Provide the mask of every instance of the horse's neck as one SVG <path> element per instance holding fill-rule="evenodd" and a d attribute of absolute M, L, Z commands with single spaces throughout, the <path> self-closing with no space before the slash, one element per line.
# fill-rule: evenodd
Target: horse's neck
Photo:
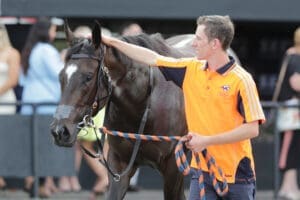
<path fill-rule="evenodd" d="M 107 107 L 107 114 L 106 119 L 107 117 L 107 122 L 106 126 L 118 130 L 128 131 L 133 132 L 137 131 L 142 118 L 144 111 L 144 107 L 130 108 L 132 106 L 124 106 L 124 104 L 121 104 L 117 102 L 111 101 L 109 107 Z"/>
<path fill-rule="evenodd" d="M 113 89 L 112 95 L 110 103 L 114 113 L 117 113 L 118 115 L 113 115 L 114 118 L 119 118 L 116 116 L 122 116 L 127 119 L 129 118 L 134 121 L 138 119 L 141 115 L 146 106 L 147 100 L 149 96 L 148 91 L 150 89 L 149 80 L 149 74 L 144 70 L 148 69 L 132 69 L 124 75 L 121 80 L 118 76 L 117 78 L 111 80 Z"/>

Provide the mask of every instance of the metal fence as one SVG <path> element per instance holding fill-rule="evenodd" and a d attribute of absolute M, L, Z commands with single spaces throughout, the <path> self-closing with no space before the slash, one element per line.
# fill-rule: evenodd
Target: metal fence
<path fill-rule="evenodd" d="M 59 147 L 54 144 L 50 131 L 50 124 L 52 120 L 52 115 L 41 115 L 36 113 L 36 111 L 39 106 L 50 105 L 56 105 L 52 103 L 35 104 L 18 102 L 17 105 L 30 105 L 33 109 L 33 115 L 22 115 L 18 114 L 8 115 L 0 115 L 0 165 L 1 163 L 0 172 L 0 176 L 11 177 L 19 177 L 34 176 L 35 180 L 34 187 L 34 195 L 36 198 L 39 181 L 39 177 L 52 176 L 68 176 L 75 175 L 74 156 L 74 148 L 67 148 Z M 16 104 L 2 103 L 0 106 L 14 105 Z"/>
<path fill-rule="evenodd" d="M 280 178 L 281 180 L 280 174 L 280 170 L 278 166 L 280 151 L 280 134 L 283 132 L 280 132 L 276 126 L 276 118 L 278 113 L 278 109 L 281 107 L 289 108 L 292 107 L 298 107 L 299 111 L 300 109 L 300 105 L 287 105 L 286 103 L 282 102 L 277 102 L 265 101 L 261 103 L 265 111 L 265 113 L 271 113 L 271 115 L 267 115 L 267 121 L 268 126 L 272 126 L 271 129 L 273 134 L 274 140 L 273 146 L 274 150 L 273 173 L 274 176 L 273 183 L 274 199 L 278 199 L 278 193 L 280 185 Z M 266 112 L 266 110 L 268 111 L 270 112 Z"/>

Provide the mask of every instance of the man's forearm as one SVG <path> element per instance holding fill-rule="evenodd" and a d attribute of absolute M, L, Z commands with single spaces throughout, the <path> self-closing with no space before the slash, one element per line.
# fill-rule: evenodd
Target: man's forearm
<path fill-rule="evenodd" d="M 109 40 L 106 40 L 105 43 L 111 46 L 116 48 L 132 59 L 133 59 L 139 62 L 146 64 L 146 65 L 155 66 L 157 57 L 160 55 L 157 53 L 146 48 L 135 45 L 122 41 L 118 39 L 113 38 L 109 38 Z"/>
<path fill-rule="evenodd" d="M 211 136 L 211 143 L 209 144 L 214 145 L 221 144 L 232 143 L 241 141 L 253 138 L 259 135 L 258 121 L 255 121 L 253 122 L 243 124 L 236 128 L 227 132 L 213 136 Z"/>

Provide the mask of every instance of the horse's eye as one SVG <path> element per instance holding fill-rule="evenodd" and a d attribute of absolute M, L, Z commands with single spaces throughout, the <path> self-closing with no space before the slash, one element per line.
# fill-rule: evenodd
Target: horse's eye
<path fill-rule="evenodd" d="M 87 82 L 92 80 L 93 76 L 91 74 L 87 74 L 89 75 L 86 75 L 85 80 Z"/>

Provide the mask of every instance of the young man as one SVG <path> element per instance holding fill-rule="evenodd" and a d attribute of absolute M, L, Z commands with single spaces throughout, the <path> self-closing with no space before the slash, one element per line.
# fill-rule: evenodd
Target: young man
<path fill-rule="evenodd" d="M 229 192 L 225 198 L 239 200 L 251 200 L 255 198 L 255 180 L 254 163 L 251 146 L 250 139 L 259 135 L 259 123 L 265 121 L 264 114 L 258 96 L 256 86 L 250 74 L 240 66 L 236 64 L 233 58 L 229 57 L 226 51 L 229 47 L 234 35 L 234 28 L 233 24 L 228 16 L 214 16 L 202 16 L 198 18 L 196 31 L 193 46 L 197 53 L 197 58 L 186 58 L 178 59 L 162 56 L 150 50 L 127 43 L 114 38 L 103 37 L 102 40 L 105 44 L 115 47 L 131 58 L 147 65 L 172 68 L 172 73 L 164 68 L 162 70 L 165 76 L 175 82 L 183 90 L 185 101 L 185 110 L 189 129 L 187 147 L 194 152 L 200 152 L 205 148 L 215 158 L 216 162 L 222 169 L 229 184 Z M 192 159 L 191 167 L 195 170 L 191 180 L 189 200 L 200 200 L 199 194 L 198 177 L 197 169 L 201 168 L 204 172 L 206 199 L 217 199 L 219 198 L 213 188 L 204 159 L 200 156 L 201 162 L 201 166 L 196 165 L 195 158 Z M 220 176 L 216 175 L 218 180 L 222 180 Z"/>

